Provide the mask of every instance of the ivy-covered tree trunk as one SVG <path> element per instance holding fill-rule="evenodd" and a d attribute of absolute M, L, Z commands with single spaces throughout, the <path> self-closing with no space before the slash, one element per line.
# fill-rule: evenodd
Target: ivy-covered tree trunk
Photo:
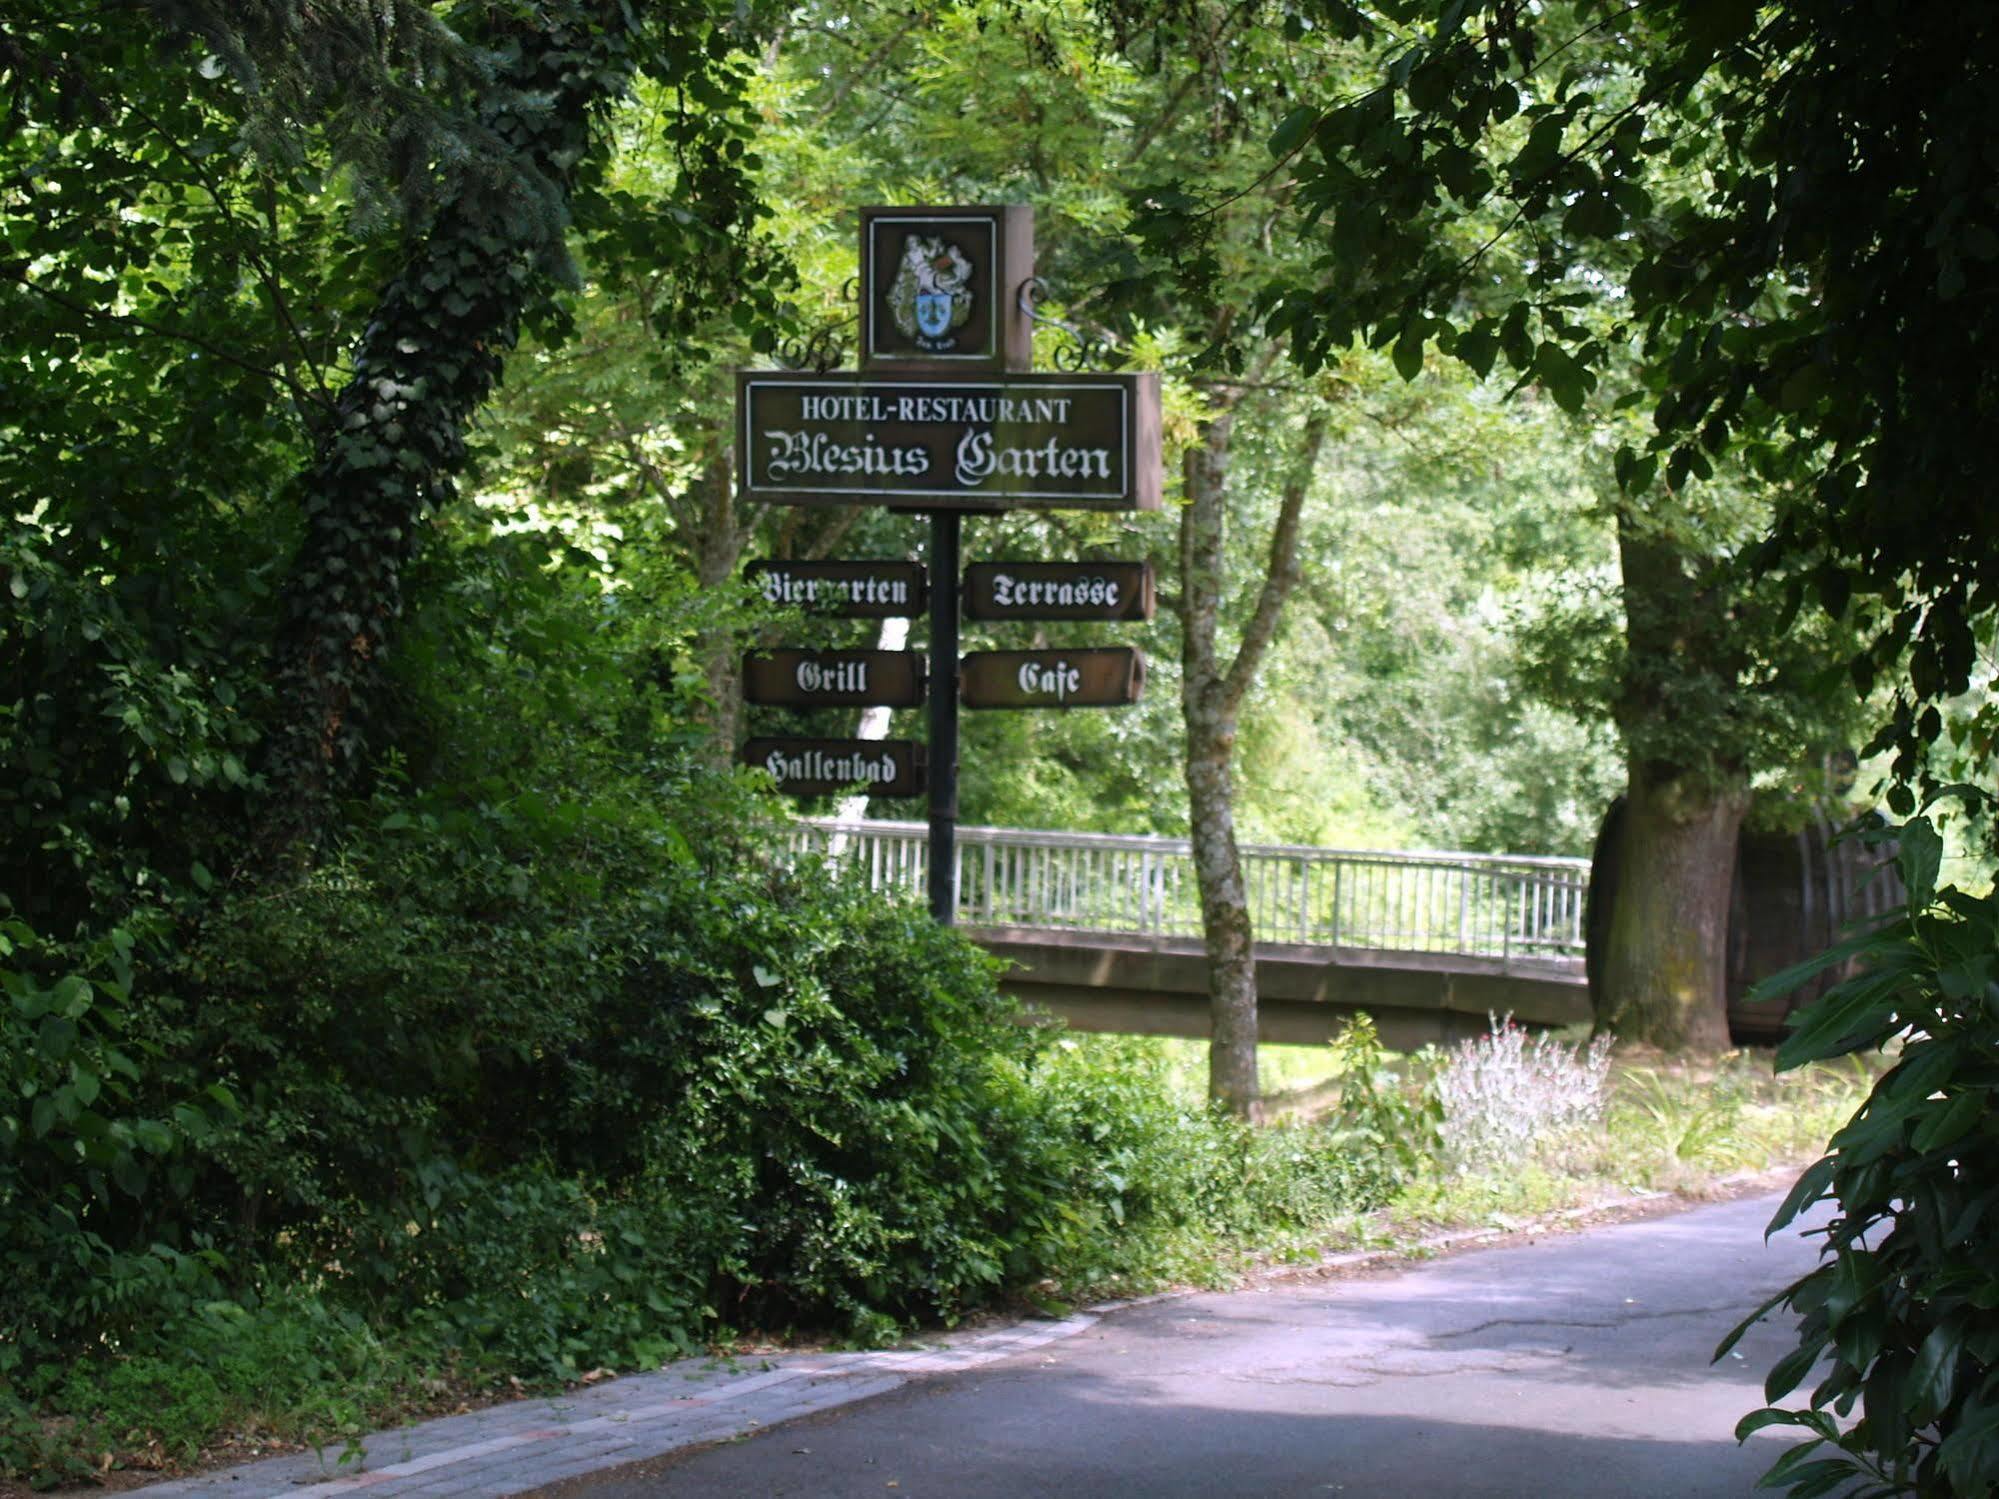
<path fill-rule="evenodd" d="M 1705 723 L 1710 734 L 1722 732 L 1698 706 L 1716 691 L 1732 689 L 1741 648 L 1710 572 L 1716 564 L 1688 558 L 1665 536 L 1649 534 L 1628 508 L 1620 514 L 1619 533 L 1627 648 L 1617 717 L 1627 746 L 1628 792 L 1599 1001 L 1598 1024 L 1623 1038 L 1675 1051 L 1716 1052 L 1728 1046 L 1726 971 L 1729 903 L 1740 825 L 1748 803 L 1747 776 L 1727 744 L 1688 742 L 1689 725 Z"/>
<path fill-rule="evenodd" d="M 402 268 L 384 289 L 353 354 L 353 374 L 298 489 L 306 530 L 293 562 L 272 663 L 275 707 L 264 759 L 268 795 L 257 836 L 257 855 L 269 861 L 321 834 L 339 782 L 358 760 L 372 688 L 401 606 L 401 577 L 427 516 L 450 499 L 465 459 L 465 427 L 497 382 L 539 278 L 560 260 L 568 184 L 591 144 L 592 115 L 627 87 L 635 48 L 628 8 L 611 0 L 521 8 L 489 42 L 507 58 L 481 111 L 483 126 L 506 147 L 507 170 L 495 178 L 467 171 L 416 229 Z"/>
<path fill-rule="evenodd" d="M 1240 707 L 1275 633 L 1282 607 L 1300 576 L 1296 557 L 1300 514 L 1327 433 L 1325 415 L 1316 410 L 1307 422 L 1296 466 L 1284 490 L 1270 543 L 1269 566 L 1233 661 L 1223 664 L 1217 642 L 1227 578 L 1227 478 L 1236 407 L 1232 402 L 1206 423 L 1184 460 L 1185 497 L 1180 530 L 1182 657 L 1182 696 L 1191 838 L 1208 964 L 1212 1027 L 1209 1055 L 1209 1098 L 1242 1118 L 1260 1115 L 1256 965 L 1254 937 L 1234 823 L 1233 761 Z"/>

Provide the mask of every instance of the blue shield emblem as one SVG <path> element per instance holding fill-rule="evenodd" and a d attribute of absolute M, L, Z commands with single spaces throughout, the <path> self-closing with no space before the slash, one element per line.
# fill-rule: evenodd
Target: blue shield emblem
<path fill-rule="evenodd" d="M 950 330 L 954 298 L 948 293 L 919 292 L 914 299 L 915 320 L 922 333 L 929 338 L 940 338 Z"/>

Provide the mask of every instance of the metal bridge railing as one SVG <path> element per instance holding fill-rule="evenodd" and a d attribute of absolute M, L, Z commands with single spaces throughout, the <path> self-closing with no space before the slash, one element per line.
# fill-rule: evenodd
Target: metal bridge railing
<path fill-rule="evenodd" d="M 1581 958 L 1583 952 L 1587 859 L 1446 852 L 1345 851 L 1301 846 L 1243 846 L 1241 853 L 1255 935 L 1259 941 L 1495 957 Z M 1164 837 L 961 827 L 958 831 L 958 916 L 966 924 L 1181 936 L 1200 936 L 1201 922 L 1190 842 Z M 791 829 L 790 848 L 865 874 L 871 886 L 923 897 L 927 870 L 927 828 L 920 823 L 802 819 Z"/>

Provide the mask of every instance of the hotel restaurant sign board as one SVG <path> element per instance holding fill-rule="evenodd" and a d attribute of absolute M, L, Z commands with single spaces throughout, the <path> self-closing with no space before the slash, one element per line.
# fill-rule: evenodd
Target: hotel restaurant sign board
<path fill-rule="evenodd" d="M 739 491 L 746 501 L 809 505 L 870 503 L 925 511 L 1054 508 L 1114 511 L 1158 509 L 1162 492 L 1159 386 L 1157 373 L 960 375 L 785 374 L 744 372 L 738 374 Z"/>

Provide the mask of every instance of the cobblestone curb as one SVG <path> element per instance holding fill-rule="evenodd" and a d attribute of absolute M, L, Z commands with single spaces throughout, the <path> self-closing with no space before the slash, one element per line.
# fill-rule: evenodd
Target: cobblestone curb
<path fill-rule="evenodd" d="M 757 1360 L 754 1371 L 713 1361 L 624 1377 L 557 1397 L 530 1399 L 370 1435 L 360 1445 L 358 1457 L 342 1464 L 340 1449 L 298 1454 L 144 1487 L 147 1499 L 229 1495 L 231 1499 L 314 1499 L 360 1492 L 386 1499 L 392 1496 L 501 1496 L 523 1493 L 561 1480 L 734 1436 L 895 1389 L 915 1376 L 968 1370 L 1064 1339 L 1097 1324 L 1101 1308 L 1054 1322 L 1032 1322 L 989 1332 L 946 1337 L 921 1346 L 881 1352 L 781 1355 Z"/>

